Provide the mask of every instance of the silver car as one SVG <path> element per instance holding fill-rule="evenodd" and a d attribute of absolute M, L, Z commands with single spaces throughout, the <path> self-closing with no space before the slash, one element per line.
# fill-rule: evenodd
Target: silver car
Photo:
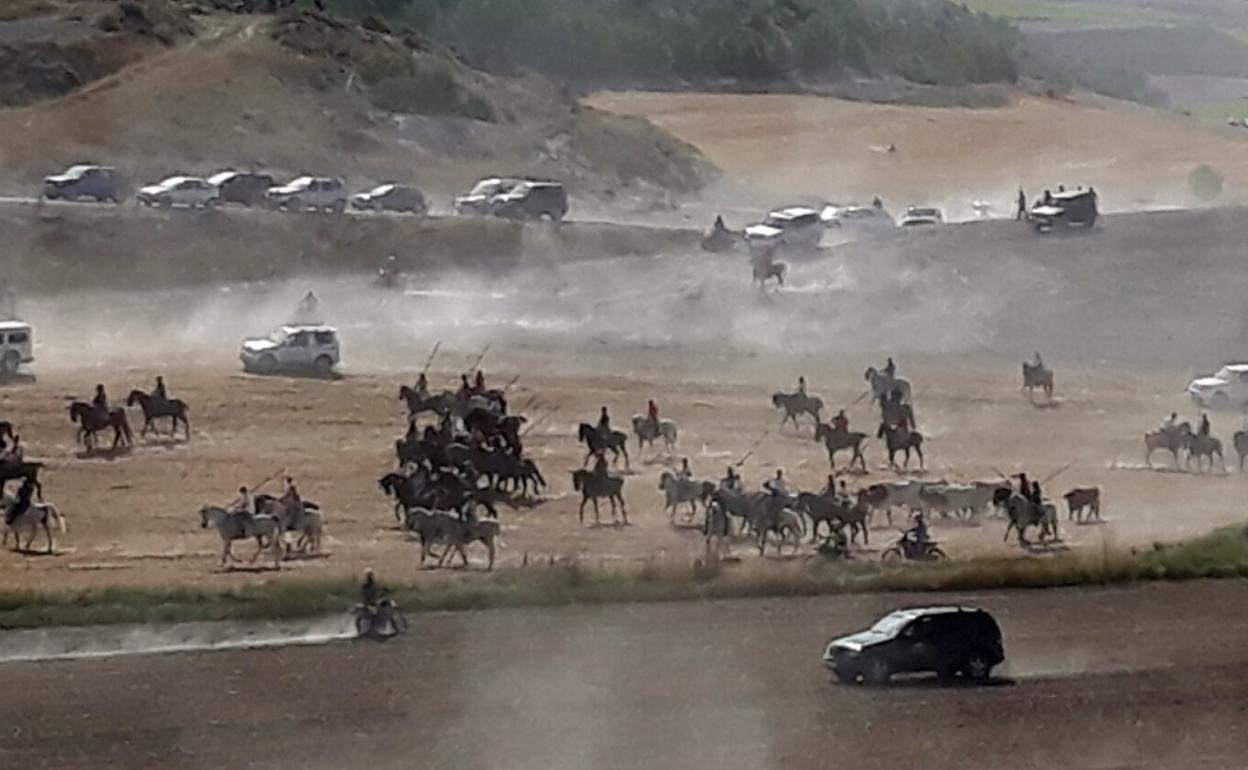
<path fill-rule="evenodd" d="M 341 359 L 337 329 L 324 325 L 305 325 L 293 324 L 279 327 L 266 338 L 247 339 L 241 346 L 240 358 L 245 371 L 260 374 L 272 374 L 281 371 L 314 371 L 324 376 L 330 375 Z"/>
<path fill-rule="evenodd" d="M 264 198 L 271 208 L 293 211 L 319 210 L 340 213 L 346 209 L 348 194 L 342 179 L 326 177 L 302 176 L 284 185 L 269 188 Z"/>
<path fill-rule="evenodd" d="M 142 187 L 136 194 L 136 200 L 143 205 L 164 207 L 183 206 L 190 208 L 206 208 L 216 204 L 220 194 L 216 186 L 201 178 L 186 176 L 172 176 L 158 183 Z"/>

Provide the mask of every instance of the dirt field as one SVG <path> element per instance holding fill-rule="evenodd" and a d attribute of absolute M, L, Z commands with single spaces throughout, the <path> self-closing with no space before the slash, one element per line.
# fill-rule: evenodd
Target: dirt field
<path fill-rule="evenodd" d="M 821 768 L 849 763 L 862 768 L 1149 768 L 1178 770 L 1241 767 L 1248 750 L 1241 714 L 1248 691 L 1242 644 L 1248 595 L 1240 581 L 941 597 L 987 607 L 1002 623 L 1009 662 L 999 687 L 942 688 L 916 682 L 882 690 L 830 685 L 818 656 L 833 635 L 857 630 L 891 608 L 933 598 L 898 595 L 421 615 L 409 636 L 383 646 L 360 643 L 266 651 L 193 654 L 1 666 L 0 689 L 22 696 L 0 699 L 0 751 L 10 767 L 71 769 L 101 766 L 198 770 L 235 766 L 329 770 L 340 768 L 654 768 L 658 767 Z"/>
<path fill-rule="evenodd" d="M 600 93 L 589 102 L 601 108 L 644 117 L 693 144 L 725 172 L 726 181 L 769 196 L 752 202 L 758 209 L 804 196 L 835 201 L 869 201 L 878 194 L 893 211 L 921 203 L 943 205 L 951 216 L 970 218 L 972 199 L 991 201 L 999 214 L 1009 214 L 1020 183 L 1032 197 L 1059 184 L 1095 186 L 1107 208 L 1120 211 L 1191 204 L 1187 176 L 1196 164 L 1210 163 L 1229 179 L 1220 203 L 1245 202 L 1248 192 L 1241 183 L 1248 160 L 1248 136 L 1136 105 L 1096 100 L 1069 101 L 1024 97 L 1005 109 L 944 109 L 865 104 L 811 96 L 635 93 Z M 725 204 L 740 197 L 727 194 Z"/>
<path fill-rule="evenodd" d="M 823 260 L 794 264 L 792 287 L 766 296 L 749 287 L 743 265 L 714 257 L 619 258 L 517 269 L 493 278 L 455 271 L 421 274 L 406 292 L 383 292 L 357 279 L 308 279 L 197 290 L 64 294 L 26 301 L 39 338 L 37 381 L 15 383 L 0 391 L 0 414 L 16 420 L 32 456 L 48 460 L 47 493 L 70 517 L 70 530 L 55 558 L 0 554 L 0 574 L 10 586 L 83 587 L 112 583 L 226 585 L 298 575 L 356 574 L 369 564 L 402 581 L 417 577 L 416 547 L 404 540 L 375 481 L 393 465 L 393 442 L 405 427 L 398 386 L 412 381 L 437 340 L 444 344 L 431 369 L 433 385 L 449 386 L 487 344 L 486 371 L 496 385 L 518 376 L 510 402 L 537 422 L 527 442 L 551 485 L 538 504 L 504 511 L 503 564 L 554 556 L 607 565 L 657 558 L 689 563 L 701 548 L 695 532 L 669 524 L 656 483 L 665 465 L 687 455 L 698 476 L 718 479 L 726 465 L 753 450 L 743 468 L 748 484 L 757 486 L 779 466 L 800 489 L 817 490 L 826 480 L 828 460 L 809 429 L 777 431 L 770 393 L 793 388 L 800 373 L 833 410 L 845 405 L 855 427 L 874 432 L 873 412 L 863 400 L 862 370 L 892 353 L 914 385 L 919 426 L 928 439 L 928 478 L 973 479 L 1026 471 L 1039 479 L 1066 467 L 1047 488 L 1055 496 L 1073 486 L 1101 484 L 1107 502 L 1103 526 L 1065 526 L 1062 547 L 1097 550 L 1182 538 L 1242 519 L 1243 476 L 1145 471 L 1141 436 L 1174 409 L 1196 419 L 1182 391 L 1190 376 L 1234 353 L 1237 337 L 1220 301 L 1190 306 L 1173 327 L 1155 308 L 1187 302 L 1206 282 L 1214 299 L 1243 281 L 1232 254 L 1210 249 L 1185 266 L 1201 283 L 1181 282 L 1164 262 L 1168 233 L 1214 227 L 1206 214 L 1189 220 L 1169 215 L 1112 218 L 1094 239 L 1042 239 L 1005 225 L 967 226 L 880 242 L 833 253 Z M 200 530 L 196 510 L 285 469 L 327 510 L 329 557 L 295 564 L 280 573 L 218 573 L 216 536 Z M 584 459 L 573 432 L 605 403 L 621 425 L 651 397 L 681 426 L 677 458 L 634 452 L 625 492 L 633 527 L 581 526 L 568 473 Z M 79 456 L 65 409 L 67 397 L 88 398 L 95 381 L 104 382 L 116 400 L 132 387 L 148 388 L 158 371 L 192 408 L 194 430 L 190 443 L 144 440 L 131 454 L 111 459 Z M 239 339 L 278 324 L 309 285 L 318 288 L 326 317 L 342 326 L 345 378 L 336 381 L 243 377 L 233 356 Z M 935 532 L 955 558 L 984 553 L 1024 554 L 1014 543 L 1002 544 L 1003 522 L 990 518 L 975 526 L 937 521 Z M 1033 407 L 1019 391 L 1018 361 L 1039 347 L 1057 372 L 1058 400 L 1051 408 Z M 878 441 L 867 449 L 871 473 L 854 484 L 893 478 Z M 873 559 L 894 534 L 882 520 L 862 558 Z M 1228 442 L 1238 417 L 1214 415 L 1215 433 Z M 1236 216 L 1218 219 L 1232 244 Z M 1152 238 L 1156 256 L 1129 249 Z M 1076 264 L 1071 254 L 1091 248 L 1099 254 Z M 1130 281 L 1121 273 L 1124 255 L 1135 261 Z M 1168 333 L 1151 330 L 1160 317 Z"/>

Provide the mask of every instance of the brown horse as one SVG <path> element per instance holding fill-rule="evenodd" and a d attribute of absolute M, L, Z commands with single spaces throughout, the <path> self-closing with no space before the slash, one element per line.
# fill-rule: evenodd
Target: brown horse
<path fill-rule="evenodd" d="M 863 471 L 867 470 L 865 459 L 862 450 L 863 444 L 867 437 L 866 433 L 850 431 L 838 431 L 828 424 L 824 423 L 818 423 L 815 434 L 815 440 L 823 442 L 827 451 L 831 468 L 835 471 L 835 453 L 847 449 L 853 451 L 848 465 L 851 469 L 857 460 Z"/>
<path fill-rule="evenodd" d="M 129 422 L 124 409 L 118 408 L 111 409 L 107 415 L 101 415 L 93 405 L 84 402 L 74 401 L 69 408 L 69 414 L 72 421 L 80 425 L 79 438 L 87 450 L 95 449 L 95 434 L 106 428 L 113 428 L 114 434 L 113 449 L 132 446 L 133 437 Z"/>
<path fill-rule="evenodd" d="M 140 390 L 131 390 L 125 403 L 129 406 L 139 405 L 145 420 L 141 435 L 146 435 L 149 430 L 155 430 L 154 424 L 155 420 L 166 418 L 171 419 L 171 434 L 176 434 L 179 423 L 183 426 L 186 439 L 190 439 L 188 409 L 186 403 L 179 399 L 166 399 L 162 401 Z"/>
<path fill-rule="evenodd" d="M 1051 402 L 1053 398 L 1054 382 L 1053 371 L 1040 364 L 1034 364 L 1024 361 L 1022 365 L 1023 381 L 1023 388 L 1027 391 L 1029 400 L 1033 398 L 1035 388 L 1041 388 L 1044 392 L 1047 400 Z"/>
<path fill-rule="evenodd" d="M 895 454 L 904 450 L 905 458 L 903 467 L 908 467 L 912 449 L 918 456 L 920 469 L 924 468 L 925 461 L 922 449 L 923 437 L 919 432 L 911 429 L 906 424 L 892 425 L 885 423 L 881 423 L 876 437 L 885 439 L 889 457 L 890 467 L 896 468 Z"/>

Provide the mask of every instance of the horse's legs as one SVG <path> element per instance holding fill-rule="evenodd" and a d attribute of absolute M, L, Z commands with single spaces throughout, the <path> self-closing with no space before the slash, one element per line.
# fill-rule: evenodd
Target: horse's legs
<path fill-rule="evenodd" d="M 920 469 L 925 469 L 925 460 L 922 449 L 920 445 L 916 445 L 914 448 L 917 454 L 919 459 Z"/>
<path fill-rule="evenodd" d="M 614 495 L 619 502 L 624 525 L 627 526 L 631 526 L 628 520 L 626 505 L 622 495 Z"/>
<path fill-rule="evenodd" d="M 587 497 L 583 497 L 582 501 L 579 508 L 578 517 L 579 522 L 582 526 L 584 522 L 584 511 L 585 505 L 588 499 Z"/>

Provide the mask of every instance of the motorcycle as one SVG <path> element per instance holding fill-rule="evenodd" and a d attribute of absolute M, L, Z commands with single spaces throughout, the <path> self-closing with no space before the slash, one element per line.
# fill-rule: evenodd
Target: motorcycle
<path fill-rule="evenodd" d="M 358 638 L 368 638 L 378 641 L 383 641 L 406 632 L 408 627 L 406 619 L 392 599 L 382 599 L 374 609 L 361 604 L 354 605 L 352 612 L 355 617 L 355 624 Z"/>
<path fill-rule="evenodd" d="M 884 551 L 881 560 L 888 561 L 906 560 L 911 561 L 940 561 L 948 558 L 936 542 L 932 541 L 917 542 L 909 537 L 907 533 L 903 531 L 898 541 L 892 546 Z"/>

